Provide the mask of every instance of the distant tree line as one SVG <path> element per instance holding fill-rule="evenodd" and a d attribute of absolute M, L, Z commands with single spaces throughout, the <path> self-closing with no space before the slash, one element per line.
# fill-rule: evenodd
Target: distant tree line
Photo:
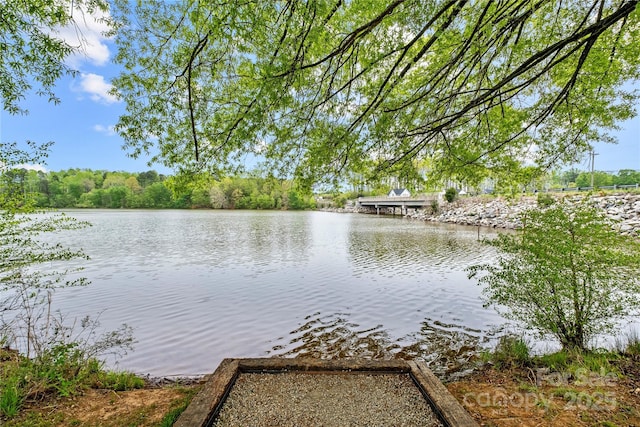
<path fill-rule="evenodd" d="M 270 177 L 250 176 L 228 177 L 217 179 L 209 175 L 167 176 L 160 174 L 153 170 L 139 173 L 99 171 L 84 169 L 71 169 L 54 172 L 44 172 L 17 168 L 3 172 L 0 183 L 0 191 L 16 191 L 32 195 L 37 206 L 43 208 L 193 208 L 236 209 L 275 209 L 298 210 L 315 208 L 315 200 L 310 193 L 299 190 L 292 181 Z"/>
<path fill-rule="evenodd" d="M 468 186 L 463 182 L 449 181 L 449 185 L 457 189 L 463 189 L 469 194 L 476 194 L 482 192 L 489 192 L 497 194 L 517 194 L 526 191 L 530 192 L 544 190 L 559 191 L 563 189 L 573 189 L 577 188 L 586 189 L 592 187 L 592 176 L 594 188 L 611 188 L 615 186 L 634 186 L 640 183 L 640 171 L 631 169 L 620 169 L 617 173 L 602 171 L 582 171 L 575 168 L 567 170 L 554 170 L 546 172 L 531 166 L 527 166 L 516 169 L 510 179 L 504 177 L 497 179 L 488 179 L 476 187 Z"/>
<path fill-rule="evenodd" d="M 593 171 L 593 185 L 596 187 L 603 187 L 617 185 L 631 185 L 640 183 L 640 171 L 629 169 L 622 169 L 616 174 L 600 171 Z M 591 186 L 592 173 L 589 171 L 587 172 L 574 169 L 569 170 L 553 176 L 553 182 L 554 186 L 567 187 L 587 187 Z"/>
<path fill-rule="evenodd" d="M 554 190 L 573 188 L 586 188 L 591 187 L 592 172 L 577 169 L 544 171 L 532 166 L 524 166 L 515 169 L 509 176 L 496 177 L 486 179 L 477 186 L 469 185 L 467 181 L 444 177 L 440 180 L 408 179 L 390 176 L 382 177 L 376 182 L 363 183 L 361 175 L 354 174 L 346 181 L 351 190 L 338 195 L 332 195 L 333 206 L 344 206 L 345 200 L 354 199 L 360 196 L 382 196 L 388 194 L 392 188 L 406 188 L 413 194 L 442 192 L 448 189 L 464 190 L 466 194 L 472 195 L 489 192 L 496 194 L 519 194 L 525 190 L 531 192 L 549 189 Z M 619 169 L 617 173 L 601 171 L 593 171 L 593 187 L 598 188 L 640 184 L 640 170 L 626 169 Z"/>

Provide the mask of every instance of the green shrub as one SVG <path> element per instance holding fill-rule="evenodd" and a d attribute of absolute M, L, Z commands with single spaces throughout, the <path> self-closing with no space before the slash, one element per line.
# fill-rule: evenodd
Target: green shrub
<path fill-rule="evenodd" d="M 430 204 L 431 212 L 433 214 L 437 214 L 439 211 L 439 205 L 438 200 L 434 199 L 435 200 L 432 200 Z"/>
<path fill-rule="evenodd" d="M 454 188 L 449 188 L 445 191 L 445 195 L 444 196 L 447 201 L 447 202 L 452 203 L 457 197 L 458 193 L 456 189 Z"/>
<path fill-rule="evenodd" d="M 528 345 L 522 338 L 510 335 L 507 335 L 500 338 L 499 342 L 494 351 L 489 354 L 489 358 L 497 368 L 508 368 L 529 366 L 531 361 Z"/>
<path fill-rule="evenodd" d="M 549 194 L 547 193 L 538 193 L 537 198 L 537 203 L 539 207 L 548 207 L 554 204 L 555 202 L 555 198 Z"/>
<path fill-rule="evenodd" d="M 59 345 L 42 353 L 39 357 L 32 359 L 22 357 L 14 361 L 6 362 L 0 368 L 0 416 L 11 418 L 18 414 L 25 399 L 52 395 L 66 397 L 73 395 L 84 389 L 91 387 L 97 387 L 120 391 L 142 388 L 145 384 L 144 380 L 129 372 L 107 372 L 102 369 L 103 363 L 94 358 L 87 358 L 85 353 L 79 349 L 77 343 L 67 345 Z"/>
<path fill-rule="evenodd" d="M 40 354 L 31 365 L 37 377 L 41 380 L 46 392 L 54 388 L 58 395 L 65 397 L 72 395 L 78 390 L 86 374 L 83 369 L 86 363 L 84 354 L 78 347 L 76 343 L 56 345 L 51 349 Z"/>
<path fill-rule="evenodd" d="M 333 198 L 334 207 L 339 208 L 344 208 L 346 204 L 347 200 L 346 196 L 342 195 L 339 195 Z"/>
<path fill-rule="evenodd" d="M 478 282 L 484 286 L 483 293 L 487 305 L 492 305 L 506 318 L 520 322 L 526 327 L 542 335 L 554 335 L 566 350 L 585 350 L 588 343 L 596 335 L 614 332 L 616 323 L 637 310 L 637 296 L 640 291 L 640 242 L 622 235 L 612 227 L 612 222 L 602 212 L 585 201 L 579 205 L 558 203 L 546 209 L 532 209 L 521 215 L 523 227 L 518 233 L 500 235 L 486 242 L 498 249 L 498 257 L 493 262 L 469 267 L 470 278 L 479 274 Z"/>

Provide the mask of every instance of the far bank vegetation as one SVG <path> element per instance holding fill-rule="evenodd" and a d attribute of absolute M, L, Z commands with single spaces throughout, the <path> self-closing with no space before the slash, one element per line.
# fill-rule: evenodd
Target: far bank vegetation
<path fill-rule="evenodd" d="M 269 177 L 251 176 L 228 177 L 217 179 L 209 175 L 165 176 L 152 170 L 140 173 L 118 172 L 83 169 L 72 169 L 45 173 L 40 171 L 21 169 L 13 169 L 4 174 L 0 187 L 14 186 L 24 193 L 34 194 L 36 207 L 43 208 L 147 208 L 157 209 L 170 208 L 263 209 L 301 210 L 315 208 L 315 200 L 309 191 L 305 191 L 297 187 L 293 181 Z"/>

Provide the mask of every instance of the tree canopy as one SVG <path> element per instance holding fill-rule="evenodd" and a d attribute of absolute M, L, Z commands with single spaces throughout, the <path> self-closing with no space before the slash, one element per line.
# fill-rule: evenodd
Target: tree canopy
<path fill-rule="evenodd" d="M 414 169 L 414 162 L 429 158 L 432 172 L 478 182 L 489 172 L 507 175 L 524 162 L 543 168 L 577 159 L 595 141 L 608 140 L 607 131 L 634 114 L 633 105 L 638 96 L 629 84 L 640 77 L 640 14 L 636 0 L 588 0 L 576 2 L 557 0 L 375 0 L 359 1 L 325 0 L 177 2 L 146 1 L 135 4 L 119 0 L 114 14 L 121 26 L 117 38 L 119 52 L 116 59 L 126 70 L 113 82 L 128 107 L 117 126 L 132 157 L 159 149 L 154 160 L 188 169 L 221 169 L 237 167 L 249 154 L 264 160 L 272 169 L 312 181 L 351 172 L 371 176 L 383 171 L 403 175 Z"/>

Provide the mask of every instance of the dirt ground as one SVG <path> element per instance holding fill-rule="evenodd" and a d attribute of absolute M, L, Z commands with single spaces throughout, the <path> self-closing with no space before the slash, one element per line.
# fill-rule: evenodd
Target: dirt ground
<path fill-rule="evenodd" d="M 524 369 L 502 372 L 487 366 L 462 380 L 447 384 L 447 388 L 482 426 L 640 426 L 640 362 L 627 362 L 619 369 L 625 374 L 622 378 L 608 373 L 571 376 L 531 369 Z M 29 402 L 19 416 L 11 420 L 2 420 L 7 427 L 20 426 L 63 426 L 107 426 L 158 426 L 163 418 L 191 398 L 203 386 L 201 382 L 196 384 L 155 386 L 143 389 L 123 392 L 100 390 L 87 390 L 81 395 L 69 398 L 35 402 Z"/>
<path fill-rule="evenodd" d="M 486 367 L 459 381 L 447 384 L 449 390 L 481 426 L 529 427 L 540 426 L 640 426 L 640 364 L 625 362 L 626 366 L 620 366 L 625 377 L 621 378 L 611 373 L 583 373 L 576 376 L 531 369 L 502 372 Z"/>
<path fill-rule="evenodd" d="M 156 426 L 160 425 L 164 417 L 173 410 L 181 406 L 199 390 L 200 384 L 176 385 L 117 392 L 109 390 L 90 389 L 77 396 L 57 399 L 51 401 L 29 402 L 21 412 L 19 416 L 11 420 L 6 420 L 4 425 L 0 420 L 0 425 L 12 426 L 57 427 L 85 426 L 90 427 Z"/>

